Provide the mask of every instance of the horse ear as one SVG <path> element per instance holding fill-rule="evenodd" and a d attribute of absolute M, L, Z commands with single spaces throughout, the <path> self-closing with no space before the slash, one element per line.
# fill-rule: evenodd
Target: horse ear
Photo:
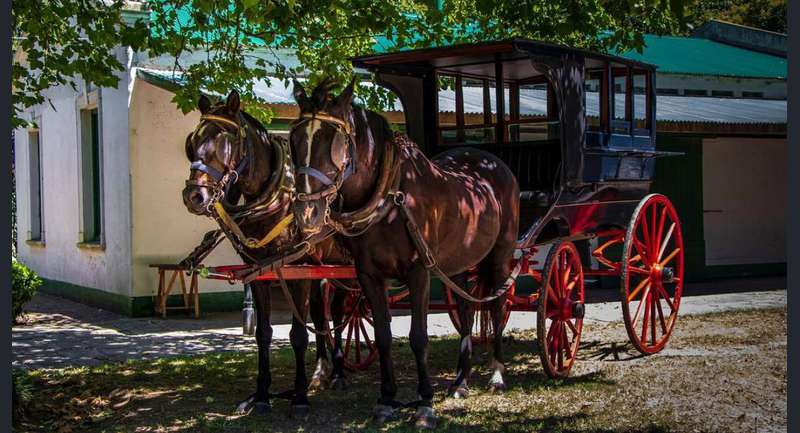
<path fill-rule="evenodd" d="M 354 93 L 355 79 L 356 81 L 355 75 L 353 77 L 348 85 L 341 93 L 337 98 L 337 105 L 341 107 L 346 107 L 352 104 Z"/>
<path fill-rule="evenodd" d="M 302 107 L 307 102 L 307 97 L 306 92 L 301 83 L 295 78 L 293 78 L 293 95 L 298 105 Z"/>
<path fill-rule="evenodd" d="M 237 113 L 240 109 L 240 96 L 237 90 L 233 89 L 229 94 L 226 101 L 226 105 L 229 110 L 233 113 Z"/>
<path fill-rule="evenodd" d="M 206 95 L 202 94 L 201 95 L 198 102 L 198 107 L 202 115 L 203 114 L 207 114 L 210 109 L 212 105 L 211 101 L 210 100 Z"/>

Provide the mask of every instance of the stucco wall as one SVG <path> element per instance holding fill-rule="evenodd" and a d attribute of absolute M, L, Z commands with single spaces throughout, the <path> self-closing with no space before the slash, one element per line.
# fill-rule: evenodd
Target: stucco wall
<path fill-rule="evenodd" d="M 786 261 L 786 225 L 787 171 L 786 167 L 787 149 L 787 139 L 730 138 L 720 138 L 703 140 L 703 179 L 705 252 L 707 265 L 728 265 L 770 263 L 782 263 Z"/>
<path fill-rule="evenodd" d="M 131 288 L 130 259 L 130 184 L 128 174 L 128 118 L 127 114 L 128 92 L 128 75 L 119 73 L 120 82 L 116 89 L 100 89 L 98 105 L 102 146 L 102 191 L 105 250 L 78 249 L 80 227 L 80 180 L 78 116 L 83 90 L 62 86 L 50 89 L 46 94 L 52 104 L 45 103 L 26 112 L 27 119 L 39 118 L 42 167 L 42 186 L 44 246 L 33 246 L 26 243 L 30 229 L 30 183 L 28 133 L 25 129 L 15 130 L 16 152 L 18 243 L 18 257 L 43 277 L 128 296 Z M 117 54 L 123 64 L 127 62 L 127 51 L 120 48 Z"/>
<path fill-rule="evenodd" d="M 181 192 L 189 173 L 189 164 L 184 151 L 185 138 L 196 126 L 199 120 L 199 112 L 195 111 L 185 115 L 171 102 L 172 93 L 141 80 L 135 80 L 131 97 L 130 120 L 130 164 L 132 212 L 134 224 L 132 234 L 133 296 L 146 296 L 155 294 L 157 287 L 157 273 L 147 265 L 154 263 L 175 263 L 184 257 L 200 242 L 204 233 L 217 227 L 211 219 L 190 214 L 182 203 Z M 242 263 L 228 242 L 224 241 L 205 261 L 206 265 Z M 225 282 L 201 280 L 200 293 L 241 290 L 241 285 L 232 286 Z M 172 289 L 180 293 L 180 287 L 176 286 Z"/>

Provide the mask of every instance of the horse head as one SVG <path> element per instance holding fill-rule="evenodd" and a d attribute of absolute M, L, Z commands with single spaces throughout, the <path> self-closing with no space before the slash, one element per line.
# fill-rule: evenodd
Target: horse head
<path fill-rule="evenodd" d="M 314 89 L 310 97 L 306 95 L 305 89 L 295 80 L 294 85 L 294 96 L 300 109 L 300 116 L 293 124 L 290 136 L 290 144 L 298 178 L 296 186 L 297 192 L 294 203 L 295 220 L 299 228 L 308 236 L 320 232 L 327 221 L 332 203 L 339 195 L 339 191 L 344 181 L 354 173 L 357 164 L 355 128 L 352 103 L 353 99 L 354 79 L 337 97 L 331 94 L 332 83 L 326 79 Z"/>
<path fill-rule="evenodd" d="M 242 111 L 239 94 L 235 90 L 230 93 L 225 101 L 213 105 L 205 95 L 200 97 L 198 107 L 201 114 L 200 121 L 195 130 L 187 136 L 185 146 L 186 156 L 191 163 L 190 176 L 182 193 L 184 203 L 190 212 L 200 215 L 208 215 L 217 201 L 231 207 L 235 206 L 241 197 L 255 197 L 262 193 L 274 176 L 271 169 L 275 155 L 270 152 L 270 138 L 259 122 Z"/>

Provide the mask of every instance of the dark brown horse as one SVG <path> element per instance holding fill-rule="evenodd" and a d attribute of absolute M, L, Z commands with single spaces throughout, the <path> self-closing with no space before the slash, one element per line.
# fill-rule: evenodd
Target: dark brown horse
<path fill-rule="evenodd" d="M 404 281 L 410 290 L 412 318 L 410 344 L 416 359 L 419 401 L 412 404 L 417 408 L 415 419 L 418 426 L 433 427 L 436 419 L 432 407 L 433 393 L 427 367 L 427 316 L 429 304 L 430 270 L 436 267 L 463 287 L 467 270 L 476 266 L 480 282 L 499 294 L 491 308 L 493 324 L 496 331 L 493 347 L 494 373 L 489 385 L 492 390 L 504 390 L 501 342 L 503 311 L 506 297 L 502 290 L 511 272 L 510 267 L 518 229 L 519 189 L 516 179 L 504 163 L 491 154 L 473 149 L 453 149 L 430 161 L 418 147 L 403 137 L 392 133 L 386 120 L 378 114 L 352 105 L 353 82 L 337 97 L 330 96 L 327 83 L 317 87 L 309 98 L 299 84 L 295 83 L 295 96 L 302 113 L 294 125 L 290 138 L 297 177 L 298 194 L 294 204 L 296 223 L 307 236 L 317 233 L 326 225 L 335 227 L 341 234 L 338 239 L 353 257 L 361 287 L 373 311 L 376 342 L 380 356 L 381 392 L 373 417 L 379 424 L 392 415 L 397 390 L 391 356 L 390 316 L 385 289 L 388 278 Z M 449 390 L 457 397 L 466 396 L 471 364 L 472 304 L 462 299 L 457 302 L 462 332 L 456 379 Z M 416 226 L 422 237 L 413 235 Z"/>
<path fill-rule="evenodd" d="M 233 90 L 224 103 L 214 105 L 203 95 L 199 102 L 201 120 L 197 129 L 186 138 L 186 156 L 192 162 L 190 176 L 183 191 L 183 200 L 190 213 L 209 216 L 216 210 L 216 218 L 245 262 L 251 264 L 272 256 L 294 242 L 294 235 L 290 229 L 269 233 L 291 213 L 290 205 L 294 179 L 286 141 L 282 138 L 268 133 L 262 124 L 242 110 L 238 93 Z M 272 336 L 270 320 L 270 286 L 268 282 L 254 281 L 252 285 L 257 317 L 256 338 L 258 349 L 258 375 L 256 392 L 239 405 L 238 411 L 248 412 L 253 408 L 260 413 L 269 410 L 271 378 L 269 352 Z M 280 394 L 291 398 L 292 415 L 307 415 L 310 405 L 307 396 L 309 385 L 305 370 L 304 356 L 309 342 L 304 320 L 293 319 L 290 338 L 296 361 L 296 376 L 293 391 Z M 317 366 L 311 385 L 323 387 L 330 378 L 334 387 L 344 386 L 343 354 L 341 348 L 341 329 L 337 326 L 333 357 L 333 372 L 329 379 L 328 353 L 324 336 L 316 335 Z M 292 282 L 292 301 L 298 311 L 303 312 L 310 295 L 310 314 L 316 330 L 323 331 L 326 327 L 320 284 L 312 286 L 311 281 Z M 331 240 L 317 245 L 315 261 L 323 259 L 332 264 L 345 264 L 347 259 Z M 343 320 L 344 293 L 337 292 L 332 303 L 332 313 L 335 326 Z M 257 244 L 271 236 L 275 237 L 263 245 Z M 225 213 L 229 219 L 220 218 L 220 213 Z M 216 208 L 217 201 L 222 208 Z"/>

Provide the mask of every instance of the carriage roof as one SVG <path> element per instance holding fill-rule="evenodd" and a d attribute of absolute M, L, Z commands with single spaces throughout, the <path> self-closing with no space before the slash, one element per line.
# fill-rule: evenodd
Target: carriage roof
<path fill-rule="evenodd" d="M 657 66 L 618 56 L 522 38 L 513 38 L 504 40 L 401 51 L 382 54 L 359 56 L 351 59 L 354 66 L 374 71 L 390 71 L 415 75 L 432 69 L 477 76 L 495 76 L 494 67 L 488 66 L 499 61 L 504 64 L 505 79 L 522 80 L 531 76 L 531 65 L 528 60 L 533 56 L 560 58 L 564 55 L 584 59 L 586 68 L 599 68 L 608 63 L 620 67 L 628 67 L 640 70 L 654 71 Z"/>

